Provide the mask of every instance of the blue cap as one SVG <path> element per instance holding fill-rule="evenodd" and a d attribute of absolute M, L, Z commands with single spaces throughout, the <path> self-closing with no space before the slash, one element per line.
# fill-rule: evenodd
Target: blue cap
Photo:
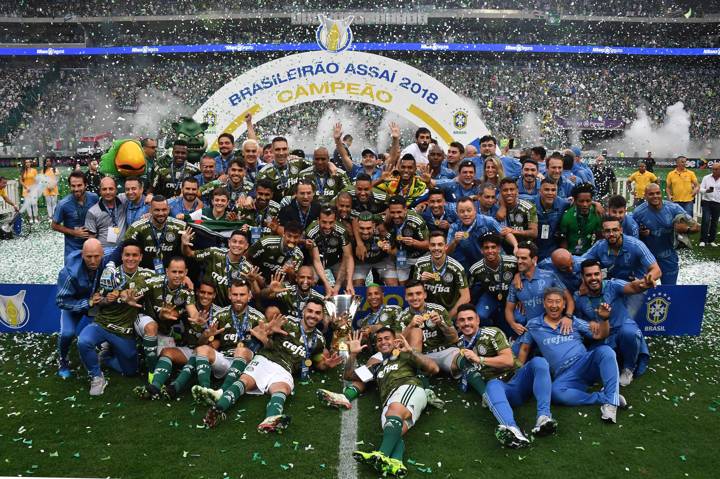
<path fill-rule="evenodd" d="M 580 147 L 574 146 L 573 145 L 570 149 L 576 157 L 579 156 L 581 156 L 582 151 Z"/>

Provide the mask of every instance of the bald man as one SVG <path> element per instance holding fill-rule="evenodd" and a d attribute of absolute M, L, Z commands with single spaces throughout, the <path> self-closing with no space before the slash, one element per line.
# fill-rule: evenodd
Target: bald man
<path fill-rule="evenodd" d="M 308 179 L 315 183 L 316 198 L 321 205 L 326 205 L 342 191 L 346 187 L 350 186 L 351 183 L 346 173 L 334 165 L 331 166 L 329 153 L 327 148 L 321 147 L 313 151 L 313 166 L 300 171 L 297 179 Z"/>
<path fill-rule="evenodd" d="M 573 255 L 567 249 L 559 248 L 552 253 L 550 257 L 538 262 L 538 268 L 550 271 L 555 273 L 563 283 L 569 291 L 572 294 L 578 290 L 582 281 L 581 272 L 581 267 L 582 257 Z"/>
<path fill-rule="evenodd" d="M 85 227 L 91 237 L 97 238 L 101 243 L 107 255 L 121 242 L 127 228 L 126 221 L 126 210 L 128 201 L 118 198 L 116 183 L 114 179 L 110 177 L 103 177 L 100 182 L 100 201 L 89 209 L 85 219 Z"/>
<path fill-rule="evenodd" d="M 89 301 L 99 281 L 100 273 L 111 257 L 104 259 L 104 253 L 102 245 L 98 239 L 91 238 L 85 241 L 81 250 L 71 252 L 66 258 L 65 265 L 58 275 L 56 303 L 61 312 L 60 320 L 61 324 L 58 345 L 58 375 L 64 379 L 70 377 L 71 373 L 68 357 L 69 349 L 73 339 L 77 337 L 85 326 L 91 322 L 92 318 L 88 317 L 88 312 L 91 306 Z"/>

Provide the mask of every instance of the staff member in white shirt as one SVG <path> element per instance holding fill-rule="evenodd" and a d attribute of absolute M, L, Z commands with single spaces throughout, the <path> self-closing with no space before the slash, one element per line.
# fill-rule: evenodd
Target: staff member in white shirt
<path fill-rule="evenodd" d="M 701 240 L 698 246 L 703 247 L 707 244 L 713 247 L 719 246 L 715 241 L 717 233 L 718 220 L 720 217 L 720 162 L 716 161 L 712 166 L 712 173 L 704 177 L 700 186 L 702 214 L 701 233 Z"/>

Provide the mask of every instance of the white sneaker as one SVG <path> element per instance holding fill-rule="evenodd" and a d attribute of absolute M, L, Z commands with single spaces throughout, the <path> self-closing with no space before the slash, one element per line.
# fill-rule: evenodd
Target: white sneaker
<path fill-rule="evenodd" d="M 102 375 L 100 376 L 96 376 L 92 378 L 90 388 L 89 394 L 92 396 L 99 396 L 103 394 L 108 382 Z"/>
<path fill-rule="evenodd" d="M 623 395 L 619 394 L 619 406 L 617 406 L 621 409 L 626 409 L 628 408 L 628 404 L 627 401 Z"/>
<path fill-rule="evenodd" d="M 705 247 L 706 245 L 706 243 L 701 241 L 702 242 L 699 242 L 698 246 L 701 247 Z"/>
<path fill-rule="evenodd" d="M 510 448 L 522 448 L 530 445 L 530 440 L 516 427 L 511 427 L 503 425 L 499 425 L 495 434 L 499 442 L 504 446 Z"/>
<path fill-rule="evenodd" d="M 617 414 L 617 406 L 609 404 L 603 404 L 600 409 L 601 411 L 601 418 L 603 421 L 615 424 L 617 422 L 616 418 Z"/>
<path fill-rule="evenodd" d="M 548 436 L 554 434 L 557 429 L 557 421 L 552 418 L 548 416 L 543 415 L 538 417 L 535 425 L 531 431 L 532 434 L 536 436 Z"/>
<path fill-rule="evenodd" d="M 620 374 L 619 381 L 619 383 L 621 387 L 625 387 L 631 384 L 633 380 L 634 376 L 634 375 L 633 371 L 627 368 L 625 370 L 624 368 Z"/>

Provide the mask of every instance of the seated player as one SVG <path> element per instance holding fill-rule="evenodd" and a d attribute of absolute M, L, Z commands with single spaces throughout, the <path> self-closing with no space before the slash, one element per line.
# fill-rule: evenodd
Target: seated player
<path fill-rule="evenodd" d="M 601 404 L 601 419 L 606 422 L 617 423 L 617 408 L 627 406 L 625 398 L 619 394 L 619 375 L 615 352 L 608 345 L 601 345 L 588 352 L 583 343 L 583 337 L 600 341 L 609 335 L 610 329 L 608 320 L 612 307 L 604 302 L 599 305 L 597 313 L 601 321 L 598 327 L 591 329 L 587 322 L 574 318 L 572 324 L 572 331 L 566 334 L 562 332 L 560 325 L 565 313 L 565 291 L 555 287 L 548 287 L 544 293 L 544 313 L 529 320 L 527 324 L 527 332 L 518 340 L 520 344 L 519 361 L 525 364 L 533 347 L 537 347 L 549 364 L 553 379 L 552 390 L 552 401 L 558 404 L 572 406 Z M 587 392 L 588 388 L 599 380 L 602 384 L 602 390 L 594 392 Z"/>
<path fill-rule="evenodd" d="M 628 386 L 632 381 L 635 375 L 639 376 L 645 372 L 649 358 L 649 351 L 640 328 L 627 310 L 626 296 L 642 293 L 656 285 L 649 272 L 645 277 L 629 282 L 618 279 L 602 280 L 601 262 L 593 259 L 586 259 L 581 266 L 583 283 L 587 293 L 576 292 L 574 297 L 578 316 L 588 321 L 591 328 L 597 328 L 597 324 L 601 321 L 597 311 L 601 303 L 608 303 L 612 308 L 609 319 L 610 325 L 610 334 L 601 343 L 612 347 L 621 361 L 620 386 Z"/>
<path fill-rule="evenodd" d="M 361 344 L 361 333 L 355 332 L 352 340 L 348 343 L 350 355 L 345 365 L 344 379 L 352 382 L 352 386 L 348 386 L 343 395 L 325 390 L 319 390 L 318 395 L 323 402 L 333 407 L 350 409 L 352 401 L 365 389 L 365 384 L 373 380 L 377 382 L 383 407 L 381 415 L 381 423 L 383 430 L 383 440 L 378 450 L 370 452 L 354 451 L 353 456 L 357 461 L 373 466 L 379 474 L 401 477 L 407 474 L 407 468 L 402 462 L 405 446 L 402 436 L 416 423 L 427 404 L 426 394 L 421 381 L 416 374 L 419 369 L 426 376 L 436 375 L 439 369 L 435 361 L 411 348 L 406 339 L 389 327 L 382 327 L 375 333 L 377 353 L 372 356 L 363 367 L 356 368 L 357 355 L 368 346 Z"/>
<path fill-rule="evenodd" d="M 543 357 L 534 357 L 523 366 L 517 361 L 503 332 L 495 327 L 480 327 L 480 321 L 473 304 L 463 304 L 458 309 L 456 325 L 462 334 L 458 342 L 459 352 L 453 362 L 453 375 L 461 378 L 461 389 L 465 392 L 471 387 L 482 396 L 499 423 L 495 436 L 504 446 L 514 448 L 529 446 L 530 441 L 522 432 L 515 421 L 512 408 L 521 405 L 534 395 L 537 402 L 536 423 L 531 433 L 540 436 L 552 434 L 557 428 L 557 422 L 553 419 L 550 411 L 551 393 L 551 380 L 548 362 Z"/>
<path fill-rule="evenodd" d="M 113 369 L 125 375 L 137 374 L 137 353 L 133 325 L 142 307 L 138 302 L 147 291 L 146 281 L 152 277 L 152 272 L 138 267 L 142 260 L 142 245 L 135 240 L 127 239 L 120 246 L 122 264 L 116 269 L 113 263 L 108 264 L 101 275 L 100 286 L 89 302 L 90 307 L 97 305 L 99 309 L 94 321 L 85 327 L 78 338 L 77 347 L 83 363 L 91 377 L 90 395 L 97 396 L 102 395 L 108 383 L 101 370 L 101 360 Z M 99 356 L 95 348 L 106 342 L 110 344 L 112 356 L 103 351 Z"/>
<path fill-rule="evenodd" d="M 251 332 L 264 346 L 246 367 L 238 380 L 228 387 L 222 395 L 208 411 L 203 421 L 207 427 L 214 428 L 220 420 L 226 419 L 226 411 L 246 392 L 253 393 L 270 394 L 271 398 L 266 409 L 266 418 L 258 425 L 258 431 L 265 433 L 273 432 L 287 428 L 291 418 L 283 413 L 285 400 L 292 392 L 294 388 L 293 373 L 300 372 L 302 378 L 306 378 L 309 374 L 311 366 L 320 371 L 333 368 L 342 362 L 342 357 L 335 352 L 332 356 L 325 348 L 324 338 L 316 326 L 322 321 L 324 302 L 310 297 L 303 311 L 303 317 L 299 322 L 289 321 L 278 315 L 266 325 L 260 325 Z M 204 395 L 214 397 L 215 391 L 206 389 Z"/>
<path fill-rule="evenodd" d="M 364 342 L 369 345 L 371 350 L 374 352 L 375 342 L 375 334 L 381 327 L 389 327 L 396 331 L 400 332 L 400 327 L 397 323 L 397 317 L 402 311 L 402 307 L 395 305 L 385 304 L 384 297 L 384 292 L 381 286 L 373 283 L 367 286 L 365 295 L 369 313 L 358 321 L 356 330 L 357 329 L 362 333 Z"/>
<path fill-rule="evenodd" d="M 186 315 L 190 317 L 192 321 L 198 321 L 198 316 L 193 291 L 184 285 L 187 275 L 187 267 L 183 257 L 173 257 L 166 268 L 166 275 L 150 278 L 146 281 L 147 291 L 144 297 L 145 303 L 144 314 L 139 314 L 135 322 L 134 327 L 136 334 L 142 338 L 142 346 L 150 383 L 160 354 L 167 348 L 167 353 L 163 354 L 163 368 L 168 367 L 167 362 L 183 365 L 192 354 L 192 349 L 180 345 L 176 346 L 174 336 L 180 332 L 177 328 L 181 325 L 180 319 Z M 173 368 L 171 363 L 168 368 Z"/>
<path fill-rule="evenodd" d="M 459 304 L 470 302 L 470 293 L 467 278 L 463 266 L 453 258 L 449 257 L 446 252 L 446 241 L 445 234 L 441 231 L 435 231 L 430 234 L 429 243 L 429 254 L 419 258 L 415 266 L 413 276 L 416 281 L 422 282 L 427 292 L 428 301 L 441 305 L 447 310 L 450 318 L 454 318 Z"/>
<path fill-rule="evenodd" d="M 266 284 L 270 282 L 272 274 L 276 271 L 281 270 L 289 277 L 294 277 L 304 260 L 303 252 L 298 248 L 303 231 L 300 224 L 296 221 L 291 221 L 285 224 L 282 236 L 269 235 L 252 244 L 248 251 L 247 256 L 251 264 L 258 267 L 261 275 Z"/>
<path fill-rule="evenodd" d="M 302 312 L 310 298 L 315 298 L 322 301 L 324 300 L 323 295 L 314 289 L 315 284 L 313 268 L 309 266 L 301 266 L 299 269 L 294 281 L 286 281 L 286 275 L 281 271 L 275 272 L 269 285 L 259 293 L 259 298 L 261 301 L 268 300 L 273 301 L 283 315 L 298 319 L 302 316 Z"/>
<path fill-rule="evenodd" d="M 239 280 L 231 282 L 230 291 L 230 306 L 221 310 L 202 337 L 195 351 L 195 366 L 198 384 L 192 387 L 193 396 L 199 401 L 205 399 L 212 406 L 232 384 L 237 381 L 247 365 L 253 358 L 256 351 L 260 349 L 261 344 L 251 336 L 251 331 L 263 321 L 263 313 L 248 305 L 253 296 L 247 281 Z M 225 378 L 220 389 L 211 389 L 211 370 L 213 376 L 218 379 Z"/>

